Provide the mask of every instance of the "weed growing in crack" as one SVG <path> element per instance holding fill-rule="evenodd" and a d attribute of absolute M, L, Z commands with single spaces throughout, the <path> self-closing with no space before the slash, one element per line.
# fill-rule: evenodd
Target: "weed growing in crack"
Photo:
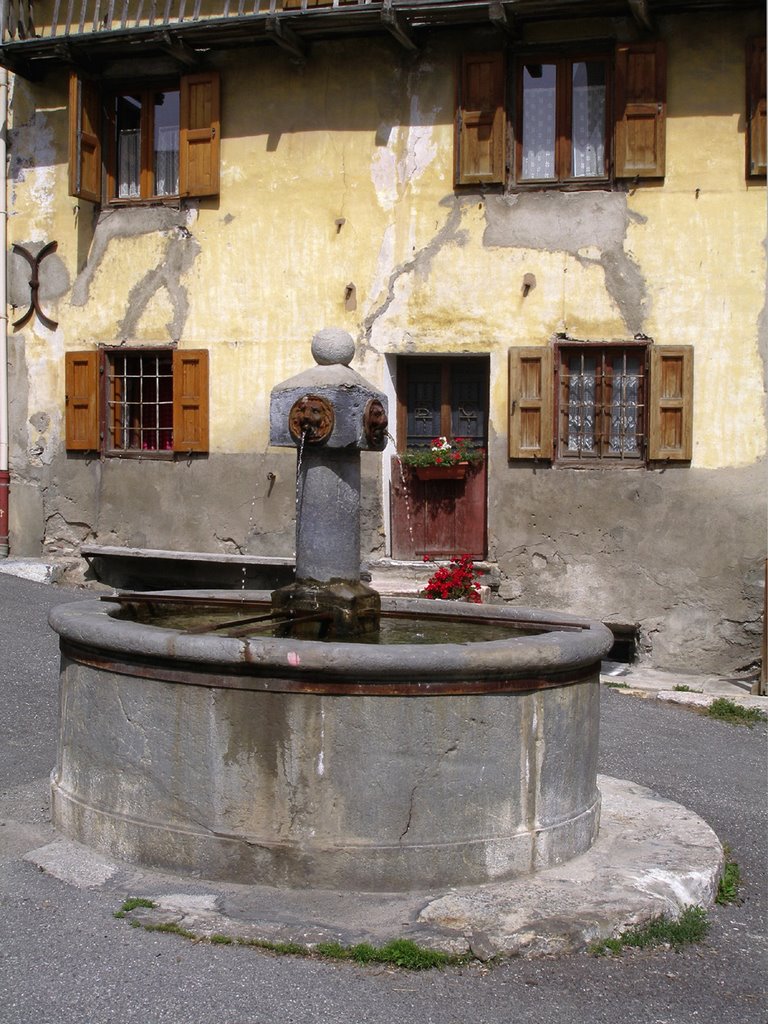
<path fill-rule="evenodd" d="M 710 717 L 733 724 L 744 724 L 751 727 L 755 724 L 768 720 L 768 716 L 758 709 L 744 706 L 726 698 L 721 697 L 712 702 L 706 712 Z"/>
<path fill-rule="evenodd" d="M 727 843 L 724 847 L 725 861 L 723 873 L 718 885 L 718 889 L 715 899 L 716 903 L 722 905 L 741 903 L 739 895 L 740 875 L 739 865 L 731 859 L 731 850 Z"/>
<path fill-rule="evenodd" d="M 284 942 L 234 937 L 215 932 L 205 939 L 173 922 L 152 923 L 136 919 L 128 919 L 133 928 L 142 928 L 146 931 L 173 934 L 199 942 L 206 942 L 216 945 L 237 945 L 254 947 L 280 955 L 290 955 L 352 961 L 359 964 L 378 963 L 388 964 L 409 970 L 425 970 L 470 962 L 473 957 L 468 954 L 458 955 L 421 947 L 411 940 L 403 939 L 393 940 L 380 948 L 367 943 L 345 946 L 337 942 L 324 942 L 309 946 L 293 942 Z M 154 901 L 134 898 L 125 902 L 115 916 L 122 918 L 138 907 L 152 908 L 156 906 Z"/>
<path fill-rule="evenodd" d="M 125 900 L 118 911 L 114 912 L 114 917 L 119 918 L 124 918 L 126 914 L 139 907 L 146 908 L 154 908 L 156 905 L 152 900 L 138 897 L 132 897 Z"/>
<path fill-rule="evenodd" d="M 601 940 L 590 946 L 589 952 L 596 956 L 603 956 L 609 954 L 620 954 L 624 948 L 644 948 L 662 945 L 677 947 L 702 941 L 708 932 L 709 924 L 706 912 L 701 906 L 688 906 L 677 919 L 670 919 L 664 915 L 654 918 L 643 926 L 626 931 L 616 938 Z"/>

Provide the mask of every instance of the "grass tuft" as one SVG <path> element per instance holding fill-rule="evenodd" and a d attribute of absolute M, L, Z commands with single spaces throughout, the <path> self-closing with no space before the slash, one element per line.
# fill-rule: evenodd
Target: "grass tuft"
<path fill-rule="evenodd" d="M 620 954 L 624 948 L 644 948 L 661 945 L 677 947 L 702 941 L 708 932 L 709 924 L 705 910 L 698 906 L 688 906 L 677 919 L 670 919 L 663 915 L 653 919 L 643 926 L 623 932 L 619 937 L 602 940 L 592 945 L 589 951 L 594 955 Z"/>
<path fill-rule="evenodd" d="M 700 692 L 702 691 L 692 689 L 689 685 L 685 684 L 678 684 L 673 687 L 673 691 L 678 692 Z"/>
<path fill-rule="evenodd" d="M 197 941 L 207 941 L 212 944 L 248 946 L 265 950 L 279 955 L 316 956 L 332 959 L 352 961 L 360 964 L 377 963 L 391 964 L 409 970 L 423 970 L 464 963 L 472 958 L 468 954 L 456 955 L 420 947 L 411 940 L 403 939 L 394 940 L 379 948 L 367 943 L 345 946 L 337 942 L 322 942 L 310 947 L 296 943 L 231 937 L 220 933 L 214 933 L 206 940 L 175 923 L 167 922 L 154 924 L 132 918 L 129 922 L 134 928 L 142 928 L 147 931 L 174 934 Z M 152 907 L 156 905 L 151 900 L 132 899 L 125 901 L 122 908 L 113 915 L 124 919 L 130 911 L 139 907 Z"/>
<path fill-rule="evenodd" d="M 607 688 L 616 689 L 621 689 L 630 688 L 628 683 L 624 682 L 608 682 L 604 684 Z"/>
<path fill-rule="evenodd" d="M 758 709 L 744 706 L 721 696 L 712 702 L 706 712 L 710 717 L 733 724 L 744 724 L 751 727 L 755 724 L 768 720 L 768 716 Z"/>
<path fill-rule="evenodd" d="M 726 844 L 724 848 L 725 856 L 725 863 L 723 873 L 718 885 L 718 890 L 715 899 L 717 904 L 723 905 L 741 902 L 739 895 L 740 877 L 739 865 L 734 861 L 730 859 L 731 849 Z"/>
<path fill-rule="evenodd" d="M 146 898 L 135 897 L 125 899 L 120 909 L 123 915 L 137 908 L 154 908 L 156 905 L 154 901 Z"/>
<path fill-rule="evenodd" d="M 195 940 L 199 939 L 197 935 L 173 922 L 164 922 L 155 924 L 136 922 L 148 932 L 157 932 L 173 934 Z"/>

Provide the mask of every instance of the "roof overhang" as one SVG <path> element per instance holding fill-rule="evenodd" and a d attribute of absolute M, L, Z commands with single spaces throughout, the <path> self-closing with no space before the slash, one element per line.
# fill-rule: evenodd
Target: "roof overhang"
<path fill-rule="evenodd" d="M 304 61 L 312 42 L 347 36 L 387 34 L 408 51 L 418 50 L 430 31 L 486 24 L 513 38 L 527 24 L 557 20 L 603 17 L 628 17 L 640 31 L 654 31 L 656 17 L 669 14 L 766 9 L 762 0 L 367 0 L 310 7 L 306 0 L 292 7 L 270 0 L 255 3 L 258 13 L 174 20 L 172 16 L 154 24 L 129 25 L 130 17 L 91 29 L 81 23 L 37 27 L 32 25 L 30 0 L 0 0 L 3 42 L 0 46 L 0 64 L 30 79 L 40 78 L 54 68 L 75 67 L 98 75 L 113 62 L 138 57 L 169 56 L 182 67 L 195 67 L 207 52 L 264 44 L 279 45 L 294 61 Z M 16 23 L 9 25 L 10 12 L 30 12 L 27 24 L 22 13 L 15 13 Z M 46 4 L 35 5 L 35 16 L 39 18 Z M 78 12 L 88 6 L 86 1 L 75 5 Z"/>

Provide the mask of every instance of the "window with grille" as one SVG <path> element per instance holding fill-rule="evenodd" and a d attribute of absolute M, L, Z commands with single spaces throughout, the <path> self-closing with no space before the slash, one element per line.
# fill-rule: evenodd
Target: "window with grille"
<path fill-rule="evenodd" d="M 176 453 L 207 453 L 209 441 L 209 362 L 207 350 L 170 348 L 124 348 L 99 346 L 88 350 L 66 352 L 65 357 L 65 429 L 66 449 L 71 452 L 99 452 L 103 455 L 121 458 L 146 457 L 167 458 Z"/>
<path fill-rule="evenodd" d="M 107 449 L 113 451 L 173 451 L 173 375 L 172 352 L 135 352 L 108 353 L 107 364 Z"/>
<path fill-rule="evenodd" d="M 637 460 L 645 458 L 647 379 L 647 349 L 645 345 L 617 346 L 563 346 L 559 348 L 558 372 L 557 453 L 559 458 L 584 460 L 599 459 Z"/>
<path fill-rule="evenodd" d="M 607 344 L 561 340 L 557 342 L 509 348 L 509 456 L 510 460 L 557 461 L 562 465 L 632 467 L 639 464 L 691 462 L 693 454 L 694 350 L 690 345 L 658 345 L 649 340 Z"/>

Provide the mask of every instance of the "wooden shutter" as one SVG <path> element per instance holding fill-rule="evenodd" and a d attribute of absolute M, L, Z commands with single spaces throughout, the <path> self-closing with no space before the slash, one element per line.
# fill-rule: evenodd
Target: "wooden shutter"
<path fill-rule="evenodd" d="M 648 458 L 654 460 L 689 461 L 692 457 L 693 371 L 693 346 L 651 346 L 650 351 L 649 447 Z"/>
<path fill-rule="evenodd" d="M 208 352 L 204 350 L 174 350 L 173 355 L 173 450 L 181 452 L 207 452 L 209 447 L 209 413 Z"/>
<path fill-rule="evenodd" d="M 65 446 L 67 450 L 82 451 L 99 449 L 98 387 L 99 383 L 99 353 L 95 350 L 87 351 L 69 352 L 65 354 Z"/>
<path fill-rule="evenodd" d="M 615 105 L 616 115 L 615 138 L 615 175 L 620 178 L 648 178 L 663 177 L 665 172 L 666 68 L 665 48 L 661 42 L 622 44 L 617 48 L 615 67 Z"/>
<path fill-rule="evenodd" d="M 522 347 L 509 350 L 509 459 L 551 459 L 553 455 L 553 358 L 552 349 L 548 347 Z"/>
<path fill-rule="evenodd" d="M 456 185 L 502 183 L 505 179 L 505 123 L 505 86 L 504 57 L 501 51 L 475 54 L 464 54 L 462 58 L 456 126 Z"/>
<path fill-rule="evenodd" d="M 180 128 L 179 187 L 181 196 L 206 196 L 217 195 L 219 191 L 220 137 L 220 78 L 216 71 L 183 76 L 180 81 Z"/>
<path fill-rule="evenodd" d="M 766 41 L 763 36 L 749 41 L 747 49 L 747 115 L 748 119 L 747 130 L 747 175 L 752 176 L 766 176 L 766 152 L 768 147 L 766 132 Z"/>
<path fill-rule="evenodd" d="M 102 163 L 101 140 L 101 95 L 96 85 L 72 72 L 70 76 L 69 99 L 69 194 L 76 197 L 98 203 L 101 199 L 101 171 Z"/>

